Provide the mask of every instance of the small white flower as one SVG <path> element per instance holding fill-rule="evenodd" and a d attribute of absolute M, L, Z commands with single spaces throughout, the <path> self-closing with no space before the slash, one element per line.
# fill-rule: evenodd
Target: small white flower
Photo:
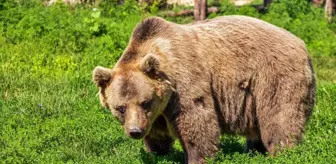
<path fill-rule="evenodd" d="M 97 8 L 93 8 L 93 11 L 97 11 Z"/>

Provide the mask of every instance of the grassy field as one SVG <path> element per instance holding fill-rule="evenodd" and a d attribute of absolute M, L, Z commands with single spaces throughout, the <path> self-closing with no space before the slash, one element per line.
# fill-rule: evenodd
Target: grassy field
<path fill-rule="evenodd" d="M 142 13 L 135 7 L 135 3 L 128 3 L 121 7 L 94 10 L 83 7 L 71 8 L 60 5 L 48 8 L 41 6 L 11 6 L 10 3 L 2 6 L 0 13 L 0 157 L 0 163 L 172 163 L 183 163 L 183 152 L 178 142 L 174 145 L 175 150 L 166 156 L 156 156 L 145 151 L 142 141 L 134 140 L 127 138 L 117 121 L 111 116 L 110 112 L 100 107 L 96 88 L 91 80 L 93 68 L 98 65 L 112 67 L 126 46 L 132 30 L 136 23 L 142 19 Z M 309 19 L 303 16 L 296 19 L 289 13 L 291 20 L 287 25 L 277 24 L 279 19 L 274 11 L 270 11 L 270 15 L 256 15 L 266 20 L 274 21 L 273 23 L 288 29 L 305 40 L 311 53 L 318 81 L 317 102 L 312 116 L 307 128 L 303 142 L 293 149 L 285 151 L 275 158 L 259 155 L 242 154 L 244 147 L 244 139 L 240 137 L 223 135 L 221 139 L 221 148 L 215 159 L 209 159 L 209 163 L 336 163 L 336 55 L 334 26 L 329 26 L 324 20 L 314 19 Z M 315 30 L 330 29 L 329 32 L 315 34 L 310 27 L 319 27 Z M 240 11 L 231 11 L 250 15 L 251 8 Z M 169 18 L 171 20 L 181 22 L 181 19 Z"/>

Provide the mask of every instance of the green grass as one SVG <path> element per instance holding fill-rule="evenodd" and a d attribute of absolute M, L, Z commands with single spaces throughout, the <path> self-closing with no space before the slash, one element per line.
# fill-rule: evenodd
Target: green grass
<path fill-rule="evenodd" d="M 140 20 L 143 14 L 135 7 L 133 2 L 122 7 L 114 8 L 101 8 L 97 11 L 83 7 L 70 8 L 63 6 L 56 6 L 48 8 L 40 6 L 20 6 L 12 7 L 0 11 L 0 157 L 1 163 L 183 163 L 183 153 L 180 145 L 177 141 L 174 146 L 175 150 L 166 156 L 156 156 L 145 151 L 142 141 L 128 139 L 120 126 L 110 113 L 101 107 L 97 95 L 97 90 L 91 80 L 93 68 L 98 65 L 112 67 L 126 46 L 133 27 Z M 224 135 L 221 139 L 221 148 L 216 158 L 210 159 L 208 163 L 336 163 L 336 62 L 335 49 L 331 46 L 324 50 L 322 42 L 326 37 L 329 46 L 332 38 L 321 34 L 320 40 L 310 39 L 310 34 L 316 36 L 311 32 L 304 37 L 310 48 L 318 81 L 317 101 L 314 111 L 307 128 L 303 142 L 293 149 L 285 151 L 275 158 L 259 155 L 254 156 L 242 153 L 244 146 L 244 138 Z M 297 27 L 283 25 L 299 35 L 305 34 L 299 26 L 296 18 Z M 313 25 L 317 27 L 326 28 L 324 21 Z M 169 18 L 174 21 L 185 22 L 182 18 Z M 302 21 L 306 30 L 311 22 Z M 270 20 L 272 15 L 260 16 Z M 320 55 L 325 51 L 329 55 Z"/>
<path fill-rule="evenodd" d="M 255 5 L 263 5 L 264 3 L 264 1 L 262 0 L 255 0 L 250 4 Z"/>

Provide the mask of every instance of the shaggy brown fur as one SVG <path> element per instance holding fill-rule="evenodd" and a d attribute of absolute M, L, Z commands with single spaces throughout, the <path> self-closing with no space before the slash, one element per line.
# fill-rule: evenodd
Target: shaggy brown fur
<path fill-rule="evenodd" d="M 94 80 L 100 89 L 100 98 L 103 105 L 111 110 L 114 116 L 119 119 L 128 135 L 136 139 L 144 138 L 146 147 L 149 152 L 156 152 L 160 154 L 167 154 L 175 137 L 180 140 L 185 151 L 187 163 L 205 163 L 205 157 L 212 157 L 218 149 L 220 133 L 244 135 L 247 139 L 247 150 L 268 151 L 272 156 L 279 150 L 293 146 L 301 140 L 306 124 L 311 114 L 315 99 L 315 79 L 313 69 L 304 42 L 287 31 L 257 19 L 241 16 L 226 16 L 193 24 L 183 25 L 175 24 L 156 17 L 147 19 L 138 25 L 134 31 L 129 44 L 123 55 L 113 69 L 98 67 L 94 70 Z"/>

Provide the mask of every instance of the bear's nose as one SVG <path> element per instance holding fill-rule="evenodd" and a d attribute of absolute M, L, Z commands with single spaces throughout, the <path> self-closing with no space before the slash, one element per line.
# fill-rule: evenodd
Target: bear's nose
<path fill-rule="evenodd" d="M 140 139 L 142 136 L 142 131 L 137 127 L 134 127 L 130 128 L 130 129 L 129 133 L 132 138 L 136 139 Z"/>

